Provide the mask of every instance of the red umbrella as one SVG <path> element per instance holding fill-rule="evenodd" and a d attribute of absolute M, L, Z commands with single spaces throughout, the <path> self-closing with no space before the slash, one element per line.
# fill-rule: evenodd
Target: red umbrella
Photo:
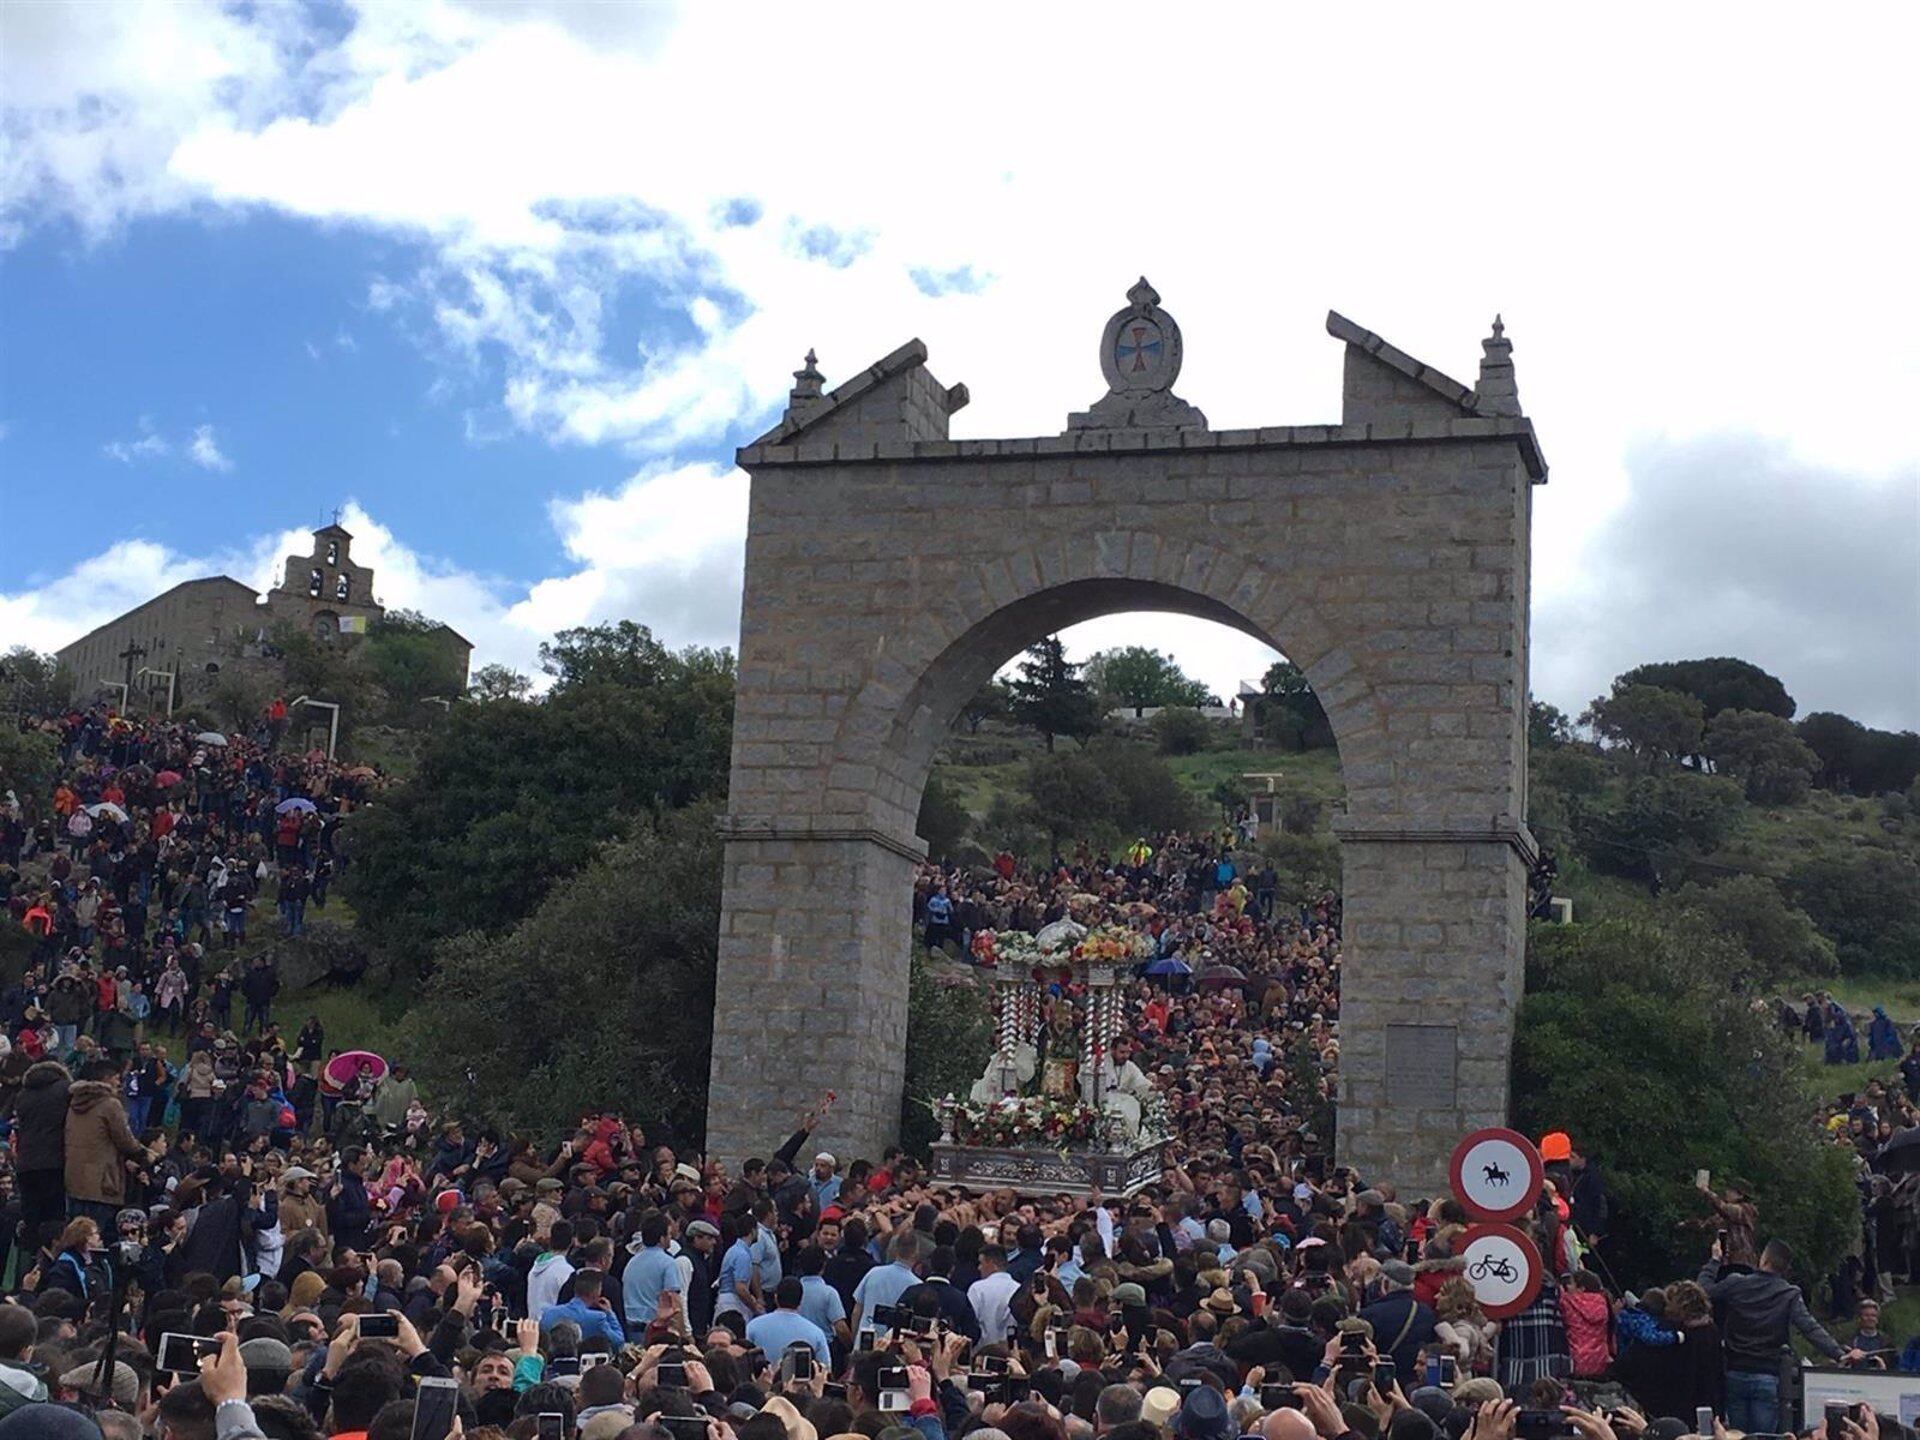
<path fill-rule="evenodd" d="M 169 769 L 160 771 L 154 778 L 154 784 L 162 788 L 170 788 L 181 783 L 183 777 L 177 772 Z"/>
<path fill-rule="evenodd" d="M 322 1076 L 336 1088 L 342 1088 L 356 1076 L 363 1064 L 370 1067 L 372 1076 L 376 1081 L 387 1074 L 388 1065 L 384 1058 L 372 1052 L 356 1050 L 342 1053 L 328 1062 Z"/>

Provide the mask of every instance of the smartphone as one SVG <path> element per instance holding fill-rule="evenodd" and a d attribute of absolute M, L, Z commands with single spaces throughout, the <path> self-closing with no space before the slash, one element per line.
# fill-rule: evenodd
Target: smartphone
<path fill-rule="evenodd" d="M 537 1416 L 536 1429 L 536 1440 L 565 1440 L 566 1415 L 562 1412 L 542 1412 Z"/>
<path fill-rule="evenodd" d="M 1408 1264 L 1415 1264 L 1419 1261 L 1420 1241 L 1416 1238 L 1410 1235 L 1406 1242 L 1404 1258 Z"/>
<path fill-rule="evenodd" d="M 1710 1187 L 1710 1170 L 1702 1168 L 1695 1171 L 1695 1186 L 1699 1189 L 1706 1189 Z"/>
<path fill-rule="evenodd" d="M 1390 1359 L 1380 1359 L 1374 1363 L 1372 1381 L 1375 1390 L 1384 1395 L 1392 1389 L 1397 1381 L 1397 1363 Z"/>
<path fill-rule="evenodd" d="M 688 1383 L 686 1367 L 684 1361 L 670 1361 L 662 1359 L 658 1364 L 654 1372 L 654 1382 L 657 1387 L 684 1388 Z"/>
<path fill-rule="evenodd" d="M 1363 1352 L 1366 1346 L 1366 1337 L 1358 1331 L 1349 1331 L 1342 1334 L 1341 1339 L 1341 1349 L 1343 1353 L 1352 1354 Z"/>
<path fill-rule="evenodd" d="M 1198 1376 L 1187 1376 L 1180 1379 L 1177 1383 L 1183 1397 L 1187 1394 L 1201 1387 L 1205 1382 Z"/>
<path fill-rule="evenodd" d="M 1839 1437 L 1841 1424 L 1853 1418 L 1853 1408 L 1850 1404 L 1829 1402 L 1824 1405 L 1824 1417 L 1826 1433 L 1830 1437 Z"/>
<path fill-rule="evenodd" d="M 457 1416 L 458 1382 L 450 1378 L 423 1375 L 418 1382 L 410 1440 L 445 1440 L 452 1430 Z"/>
<path fill-rule="evenodd" d="M 1521 1410 L 1518 1415 L 1515 1432 L 1516 1440 L 1556 1440 L 1574 1433 L 1571 1421 L 1561 1412 L 1550 1410 Z"/>
<path fill-rule="evenodd" d="M 167 1331 L 161 1335 L 155 1368 L 172 1374 L 198 1378 L 200 1358 L 216 1356 L 219 1352 L 221 1342 L 218 1336 L 202 1336 Z"/>
<path fill-rule="evenodd" d="M 1031 1383 L 1028 1378 L 1006 1375 L 999 1383 L 1002 1402 L 1009 1405 L 1022 1403 L 1029 1399 L 1031 1394 Z"/>
<path fill-rule="evenodd" d="M 822 1397 L 844 1401 L 847 1396 L 847 1388 L 844 1382 L 827 1381 L 822 1384 Z"/>
<path fill-rule="evenodd" d="M 399 1336 L 398 1317 L 391 1313 L 365 1313 L 360 1316 L 358 1324 L 358 1333 L 361 1338 L 394 1339 Z"/>
<path fill-rule="evenodd" d="M 873 1310 L 872 1318 L 876 1327 L 892 1330 L 904 1326 L 911 1318 L 905 1307 L 893 1303 L 893 1305 L 876 1305 Z"/>
<path fill-rule="evenodd" d="M 1711 1437 L 1713 1433 L 1714 1412 L 1710 1406 L 1696 1407 L 1695 1416 L 1695 1435 Z"/>
<path fill-rule="evenodd" d="M 1440 1377 L 1438 1383 L 1441 1388 L 1452 1389 L 1457 1382 L 1457 1358 L 1449 1354 L 1440 1357 Z"/>
<path fill-rule="evenodd" d="M 675 1415 L 660 1417 L 659 1422 L 675 1440 L 706 1440 L 709 1419 L 704 1415 Z"/>
<path fill-rule="evenodd" d="M 1259 1399 L 1262 1409 L 1268 1412 L 1287 1409 L 1297 1410 L 1302 1408 L 1301 1400 L 1290 1384 L 1267 1383 L 1260 1386 Z"/>
<path fill-rule="evenodd" d="M 1726 1258 L 1729 1232 L 1723 1228 L 1716 1231 L 1716 1238 L 1720 1247 L 1722 1258 Z"/>
<path fill-rule="evenodd" d="M 901 1366 L 889 1366 L 879 1369 L 877 1380 L 880 1393 L 878 1410 L 883 1413 L 898 1413 L 907 1411 L 910 1407 L 910 1399 L 907 1389 L 908 1380 L 906 1368 Z"/>
<path fill-rule="evenodd" d="M 789 1381 L 810 1382 L 813 1376 L 815 1359 L 812 1347 L 804 1342 L 797 1342 L 789 1347 L 783 1355 L 782 1366 L 783 1377 Z"/>
<path fill-rule="evenodd" d="M 741 1354 L 741 1363 L 746 1374 L 750 1377 L 766 1367 L 767 1362 L 764 1351 L 761 1347 L 755 1346 L 747 1349 Z"/>
<path fill-rule="evenodd" d="M 858 1333 L 856 1348 L 861 1351 L 868 1351 L 875 1348 L 876 1340 L 876 1329 L 870 1324 L 863 1324 Z"/>
<path fill-rule="evenodd" d="M 1050 1326 L 1043 1334 L 1042 1340 L 1044 1357 L 1049 1360 L 1057 1360 L 1059 1356 L 1058 1333 Z"/>
<path fill-rule="evenodd" d="M 612 1352 L 600 1350 L 582 1350 L 579 1355 L 580 1369 L 582 1373 L 612 1361 Z"/>
<path fill-rule="evenodd" d="M 1008 1357 L 983 1354 L 975 1358 L 974 1369 L 978 1374 L 997 1377 L 1006 1375 L 1009 1371 L 1009 1361 Z"/>

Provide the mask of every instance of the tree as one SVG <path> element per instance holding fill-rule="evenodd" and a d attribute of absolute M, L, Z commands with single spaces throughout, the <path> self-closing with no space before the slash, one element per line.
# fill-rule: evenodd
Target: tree
<path fill-rule="evenodd" d="M 1529 1135 L 1565 1128 L 1600 1166 L 1615 1199 L 1615 1264 L 1620 1284 L 1640 1284 L 1691 1271 L 1705 1256 L 1710 1230 L 1683 1225 L 1706 1214 L 1691 1184 L 1695 1167 L 1749 1178 L 1768 1233 L 1790 1241 L 1809 1275 L 1823 1275 L 1859 1233 L 1852 1152 L 1831 1146 L 1807 1124 L 1793 1048 L 1734 982 L 1752 963 L 1745 951 L 1704 927 L 1681 920 L 1678 924 L 1628 923 L 1533 927 L 1513 1057 L 1515 1125 Z"/>
<path fill-rule="evenodd" d="M 970 982 L 943 980 L 927 963 L 917 948 L 910 957 L 905 1072 L 900 1131 L 902 1144 L 921 1156 L 938 1134 L 930 1103 L 951 1093 L 963 1098 L 985 1070 L 995 1039 L 993 1019 L 984 995 Z"/>
<path fill-rule="evenodd" d="M 1632 683 L 1620 678 L 1608 696 L 1597 697 L 1580 719 L 1609 743 L 1623 746 L 1652 766 L 1662 759 L 1674 759 L 1699 752 L 1703 723 L 1703 707 L 1698 699 L 1679 691 L 1656 686 Z"/>
<path fill-rule="evenodd" d="M 1789 720 L 1763 711 L 1724 709 L 1712 719 L 1703 741 L 1704 752 L 1720 770 L 1744 780 L 1747 799 L 1756 804 L 1796 804 L 1805 797 L 1812 777 L 1821 762 L 1813 750 L 1799 738 Z"/>
<path fill-rule="evenodd" d="M 0 801 L 10 789 L 26 807 L 29 815 L 33 814 L 36 801 L 49 789 L 57 769 L 58 748 L 52 736 L 37 730 L 21 730 L 15 723 L 0 724 Z"/>
<path fill-rule="evenodd" d="M 1256 718 L 1259 731 L 1268 741 L 1285 750 L 1296 752 L 1334 746 L 1335 740 L 1330 721 L 1300 668 L 1291 661 L 1281 660 L 1270 667 L 1262 679 L 1262 695 L 1251 702 L 1258 707 Z"/>
<path fill-rule="evenodd" d="M 590 672 L 647 677 L 634 682 L 564 678 L 542 704 L 509 699 L 455 708 L 424 745 L 415 777 L 349 822 L 346 837 L 356 861 L 343 872 L 342 885 L 361 920 L 397 958 L 424 964 L 435 942 L 467 930 L 500 930 L 521 921 L 557 883 L 586 865 L 601 845 L 622 835 L 635 820 L 724 794 L 728 772 L 733 696 L 731 656 L 697 649 L 676 654 L 663 649 L 644 666 Z"/>
<path fill-rule="evenodd" d="M 1807 974 L 1832 974 L 1839 965 L 1833 944 L 1822 935 L 1805 912 L 1789 904 L 1775 882 L 1759 875 L 1735 875 L 1708 885 L 1690 882 L 1674 893 L 1673 904 L 1697 911 L 1712 930 L 1741 947 L 1753 961 L 1749 980 L 1758 986 L 1793 980 Z"/>
<path fill-rule="evenodd" d="M 492 663 L 482 667 L 474 673 L 468 688 L 468 698 L 478 703 L 504 699 L 523 700 L 531 693 L 532 679 L 504 664 Z"/>
<path fill-rule="evenodd" d="M 1615 687 L 1641 685 L 1667 689 L 1691 696 L 1700 702 L 1704 716 L 1709 719 L 1726 709 L 1759 711 L 1790 720 L 1795 713 L 1795 703 L 1779 679 L 1752 663 L 1729 656 L 1704 659 L 1646 664 L 1627 671 L 1615 681 Z"/>
<path fill-rule="evenodd" d="M 916 833 L 927 842 L 929 858 L 938 861 L 956 856 L 968 833 L 972 818 L 953 788 L 943 775 L 936 771 L 929 776 L 923 793 L 916 826 Z"/>
<path fill-rule="evenodd" d="M 962 709 L 962 717 L 969 734 L 976 734 L 987 720 L 1006 720 L 1012 715 L 1012 698 L 1007 685 L 995 677 L 981 687 Z"/>
<path fill-rule="evenodd" d="M 0 710 L 22 715 L 53 715 L 66 711 L 74 690 L 73 677 L 52 654 L 39 652 L 26 645 L 14 645 L 0 659 Z"/>
<path fill-rule="evenodd" d="M 457 1112 L 492 1124 L 552 1137 L 570 1132 L 582 1114 L 613 1107 L 692 1139 L 704 1133 L 722 869 L 715 808 L 704 804 L 645 822 L 555 889 L 521 922 L 501 934 L 475 930 L 442 944 L 416 1016 L 418 1044 L 410 1046 L 425 1086 Z"/>
<path fill-rule="evenodd" d="M 1802 720 L 1795 731 L 1819 758 L 1818 783 L 1824 788 L 1868 796 L 1909 790 L 1920 775 L 1920 734 L 1872 729 L 1840 714 L 1818 711 Z"/>
<path fill-rule="evenodd" d="M 1096 653 L 1086 664 L 1084 677 L 1095 694 L 1133 708 L 1137 717 L 1146 707 L 1180 706 L 1198 708 L 1209 699 L 1204 685 L 1187 677 L 1172 657 L 1144 646 L 1129 646 Z"/>
<path fill-rule="evenodd" d="M 355 663 L 362 666 L 403 716 L 428 698 L 454 698 L 463 694 L 464 660 L 446 628 L 412 611 L 392 611 L 373 623 L 365 641 L 353 651 Z"/>
<path fill-rule="evenodd" d="M 1099 707 L 1089 687 L 1080 674 L 1081 665 L 1067 660 L 1059 637 L 1051 635 L 1028 649 L 1009 688 L 1014 718 L 1044 735 L 1049 753 L 1053 751 L 1056 735 L 1083 741 L 1097 732 L 1100 726 Z"/>
<path fill-rule="evenodd" d="M 1549 703 L 1529 698 L 1528 737 L 1530 747 L 1536 749 L 1549 749 L 1570 743 L 1573 737 L 1572 723 L 1563 711 Z"/>
<path fill-rule="evenodd" d="M 1920 866 L 1907 856 L 1884 850 L 1862 850 L 1849 853 L 1817 855 L 1804 859 L 1790 871 L 1786 883 L 1787 894 L 1834 943 L 1843 973 L 1872 973 L 1909 977 L 1920 976 Z"/>
<path fill-rule="evenodd" d="M 648 627 L 624 619 L 614 624 L 572 628 L 558 632 L 553 641 L 539 646 L 542 671 L 556 678 L 555 692 L 597 684 L 613 684 L 644 688 L 691 669 L 732 675 L 733 661 L 730 652 L 691 647 L 676 653 L 657 641 Z"/>
<path fill-rule="evenodd" d="M 1051 847 L 1057 852 L 1069 838 L 1096 838 L 1096 832 L 1115 829 L 1122 807 L 1120 792 L 1094 757 L 1082 751 L 1037 757 L 1029 762 L 1024 784 L 1033 817 L 1047 833 Z"/>
<path fill-rule="evenodd" d="M 1199 709 L 1187 707 L 1167 707 L 1156 714 L 1151 722 L 1159 752 L 1164 755 L 1190 755 L 1205 750 L 1210 734 L 1210 724 Z"/>
<path fill-rule="evenodd" d="M 1569 809 L 1577 849 L 1594 870 L 1643 881 L 1656 895 L 1685 868 L 1686 862 L 1717 850 L 1733 832 L 1742 804 L 1740 791 L 1732 782 L 1715 777 L 1672 774 L 1632 778 L 1617 803 L 1572 799 Z"/>

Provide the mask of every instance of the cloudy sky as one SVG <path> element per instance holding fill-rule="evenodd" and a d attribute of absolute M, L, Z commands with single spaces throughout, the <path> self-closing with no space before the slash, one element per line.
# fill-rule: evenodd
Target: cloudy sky
<path fill-rule="evenodd" d="M 0 15 L 0 642 L 55 647 L 172 582 L 221 569 L 257 585 L 338 506 L 387 603 L 424 608 L 523 670 L 555 628 L 630 615 L 675 643 L 733 643 L 746 489 L 731 450 L 771 422 L 809 345 L 833 384 L 918 334 L 940 379 L 972 389 L 956 435 L 1052 434 L 1101 392 L 1095 342 L 1130 281 L 1147 273 L 1186 332 L 1183 392 L 1219 427 L 1337 420 L 1340 349 L 1321 329 L 1331 306 L 1470 384 L 1488 321 L 1502 311 L 1554 474 L 1536 509 L 1535 691 L 1572 710 L 1637 661 L 1731 652 L 1774 669 L 1808 709 L 1839 709 L 1876 724 L 1920 726 L 1920 323 L 1910 73 L 1920 33 L 1914 6 L 1796 7 L 1501 8 L 1232 6 L 619 5 L 578 0 L 241 5 L 14 1 Z M 1224 690 L 1268 658 L 1229 631 L 1161 617 L 1083 626 L 1076 648 L 1145 637 Z"/>

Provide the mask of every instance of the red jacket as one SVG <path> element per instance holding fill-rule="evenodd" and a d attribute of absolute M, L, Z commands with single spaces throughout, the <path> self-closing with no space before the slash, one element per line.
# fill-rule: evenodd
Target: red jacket
<path fill-rule="evenodd" d="M 1603 1292 L 1562 1289 L 1560 1305 L 1574 1377 L 1585 1379 L 1597 1378 L 1606 1371 L 1613 1354 L 1610 1304 Z"/>

